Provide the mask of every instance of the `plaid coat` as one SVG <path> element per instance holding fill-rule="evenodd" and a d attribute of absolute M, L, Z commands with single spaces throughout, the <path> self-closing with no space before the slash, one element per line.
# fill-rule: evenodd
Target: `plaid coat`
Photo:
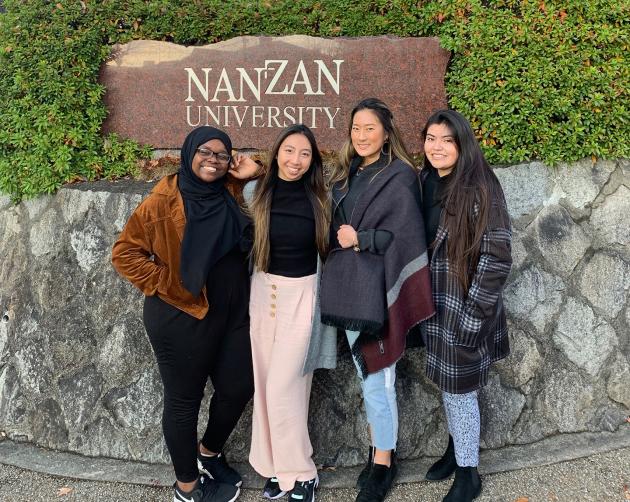
<path fill-rule="evenodd" d="M 446 243 L 450 237 L 441 223 L 438 229 L 430 265 L 433 297 L 437 315 L 423 322 L 421 327 L 427 349 L 426 374 L 441 390 L 450 393 L 467 393 L 478 389 L 487 383 L 488 371 L 491 363 L 509 355 L 508 333 L 502 291 L 511 267 L 511 226 L 502 190 L 499 197 L 491 202 L 488 227 L 482 238 L 479 261 L 468 292 L 464 291 L 448 260 Z M 427 177 L 422 172 L 422 181 Z"/>

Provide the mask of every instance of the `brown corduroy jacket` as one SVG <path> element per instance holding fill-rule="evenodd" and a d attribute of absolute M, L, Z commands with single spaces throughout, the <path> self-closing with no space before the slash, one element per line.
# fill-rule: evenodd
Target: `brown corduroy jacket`
<path fill-rule="evenodd" d="M 119 274 L 128 280 L 147 296 L 157 295 L 167 303 L 199 319 L 203 319 L 207 313 L 209 308 L 205 286 L 197 299 L 183 287 L 179 271 L 180 265 L 181 246 L 186 222 L 183 200 L 177 186 L 177 174 L 164 177 L 158 182 L 150 194 L 134 211 L 112 249 L 112 264 Z"/>

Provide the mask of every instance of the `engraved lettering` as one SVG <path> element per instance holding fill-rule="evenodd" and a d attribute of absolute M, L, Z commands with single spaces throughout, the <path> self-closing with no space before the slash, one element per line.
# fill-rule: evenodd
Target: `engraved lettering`
<path fill-rule="evenodd" d="M 300 60 L 293 80 L 291 88 L 288 94 L 296 94 L 295 89 L 295 85 L 303 85 L 306 89 L 303 95 L 311 95 L 315 94 L 313 91 L 306 69 L 302 60 Z M 299 79 L 300 74 L 302 78 Z"/>
<path fill-rule="evenodd" d="M 291 110 L 293 114 L 294 112 L 295 114 L 295 107 L 289 106 L 291 107 L 285 107 L 283 113 L 284 111 L 284 114 L 285 118 L 289 119 L 289 122 L 284 121 L 283 126 L 286 127 L 288 126 L 296 123 L 295 117 L 291 114 L 289 114 L 288 110 Z"/>
<path fill-rule="evenodd" d="M 185 69 L 188 75 L 188 96 L 185 101 L 194 101 L 194 98 L 192 98 L 192 88 L 191 83 L 194 83 L 198 90 L 201 94 L 206 102 L 208 99 L 208 75 L 212 68 L 202 68 L 202 70 L 205 74 L 205 85 L 203 85 L 196 74 L 192 68 L 187 67 Z"/>
<path fill-rule="evenodd" d="M 255 85 L 254 83 L 244 68 L 240 67 L 235 69 L 240 73 L 240 95 L 238 101 L 242 102 L 247 100 L 243 96 L 243 82 L 247 85 L 249 89 L 256 98 L 257 101 L 260 102 L 261 96 L 260 89 L 261 91 L 261 73 L 265 68 L 254 68 L 257 74 L 257 82 Z"/>
<path fill-rule="evenodd" d="M 328 81 L 332 88 L 335 93 L 339 96 L 340 90 L 340 66 L 345 60 L 333 60 L 336 66 L 336 78 L 333 78 L 332 74 L 328 68 L 325 64 L 323 60 L 317 60 L 317 59 L 313 61 L 318 65 L 318 84 L 317 95 L 323 95 L 324 93 L 322 90 L 322 73 Z"/>
<path fill-rule="evenodd" d="M 329 121 L 329 128 L 334 129 L 334 119 L 340 110 L 340 108 L 339 107 L 335 108 L 335 112 L 332 116 L 331 114 L 328 107 L 323 107 L 324 111 L 328 117 Z"/>
<path fill-rule="evenodd" d="M 239 127 L 242 127 L 243 123 L 243 121 L 245 118 L 250 107 L 249 105 L 248 105 L 244 107 L 243 115 L 239 117 L 238 108 L 240 107 L 234 106 L 231 107 L 236 117 L 237 122 Z"/>
<path fill-rule="evenodd" d="M 228 92 L 228 102 L 237 101 L 233 91 L 231 83 L 228 76 L 225 68 L 223 68 L 216 87 L 214 96 L 211 101 L 215 102 L 220 100 L 216 96 L 221 92 Z"/>
<path fill-rule="evenodd" d="M 277 91 L 273 90 L 274 87 L 283 74 L 288 62 L 287 60 L 265 60 L 265 78 L 267 75 L 267 70 L 274 69 L 269 67 L 269 64 L 278 63 L 280 65 L 277 69 L 274 76 L 265 91 L 265 94 L 281 94 L 279 95 L 287 94 L 288 88 L 288 83 L 282 91 Z"/>
<path fill-rule="evenodd" d="M 214 125 L 219 126 L 221 125 L 220 110 L 217 106 L 216 113 L 217 111 L 216 115 L 209 106 L 205 106 L 206 114 L 206 125 L 210 125 L 209 120 L 210 115 L 213 119 Z"/>
<path fill-rule="evenodd" d="M 192 123 L 191 116 L 190 114 L 192 106 L 190 105 L 186 105 L 187 111 L 187 124 L 192 127 L 196 127 L 200 125 L 201 119 L 201 111 L 199 106 L 197 106 L 197 115 L 198 115 L 196 123 Z"/>
<path fill-rule="evenodd" d="M 282 127 L 279 122 L 277 118 L 280 113 L 280 108 L 274 106 L 270 106 L 269 108 L 268 106 L 268 127 L 272 127 L 272 121 L 276 123 L 276 127 Z"/>
<path fill-rule="evenodd" d="M 253 118 L 252 119 L 252 127 L 262 127 L 262 125 L 257 125 L 256 120 L 259 119 L 263 120 L 264 108 L 266 107 L 262 106 L 253 106 L 252 109 Z"/>

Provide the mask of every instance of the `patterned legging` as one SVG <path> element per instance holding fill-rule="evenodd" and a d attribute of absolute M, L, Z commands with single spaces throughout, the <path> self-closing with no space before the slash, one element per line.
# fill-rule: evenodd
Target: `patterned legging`
<path fill-rule="evenodd" d="M 479 460 L 480 426 L 480 416 L 477 391 L 464 394 L 454 394 L 443 392 L 442 395 L 448 426 L 449 432 L 453 439 L 457 465 L 461 467 L 477 467 Z"/>

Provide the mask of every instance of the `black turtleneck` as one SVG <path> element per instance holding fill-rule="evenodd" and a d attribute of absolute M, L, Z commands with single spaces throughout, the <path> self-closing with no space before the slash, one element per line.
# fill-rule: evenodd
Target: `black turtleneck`
<path fill-rule="evenodd" d="M 371 181 L 377 173 L 388 165 L 388 158 L 382 155 L 376 161 L 362 168 L 358 167 L 355 171 L 350 173 L 348 180 L 349 186 L 349 190 L 341 204 L 341 208 L 345 217 L 345 221 L 350 222 L 354 208 L 358 199 L 368 187 Z"/>
<path fill-rule="evenodd" d="M 317 250 L 315 236 L 315 223 L 312 205 L 307 195 L 304 183 L 304 177 L 296 181 L 286 181 L 279 178 L 272 197 L 269 237 L 270 241 L 270 263 L 268 273 L 289 277 L 301 277 L 315 274 L 317 270 Z"/>
<path fill-rule="evenodd" d="M 389 163 L 389 156 L 382 155 L 373 163 L 361 168 L 355 165 L 351 167 L 350 174 L 348 180 L 349 187 L 347 193 L 340 204 L 335 211 L 334 220 L 334 227 L 336 232 L 340 225 L 345 223 L 350 224 L 354 208 L 358 200 L 368 187 L 371 181 L 382 169 L 386 168 Z M 384 254 L 392 240 L 393 236 L 389 231 L 381 229 L 366 229 L 357 232 L 359 247 L 361 251 L 368 251 L 377 254 Z"/>
<path fill-rule="evenodd" d="M 440 177 L 436 169 L 428 166 L 429 172 L 423 184 L 423 198 L 422 209 L 426 232 L 427 244 L 429 247 L 429 254 L 432 250 L 431 245 L 436 237 L 440 222 L 442 209 L 442 200 L 450 175 Z"/>

